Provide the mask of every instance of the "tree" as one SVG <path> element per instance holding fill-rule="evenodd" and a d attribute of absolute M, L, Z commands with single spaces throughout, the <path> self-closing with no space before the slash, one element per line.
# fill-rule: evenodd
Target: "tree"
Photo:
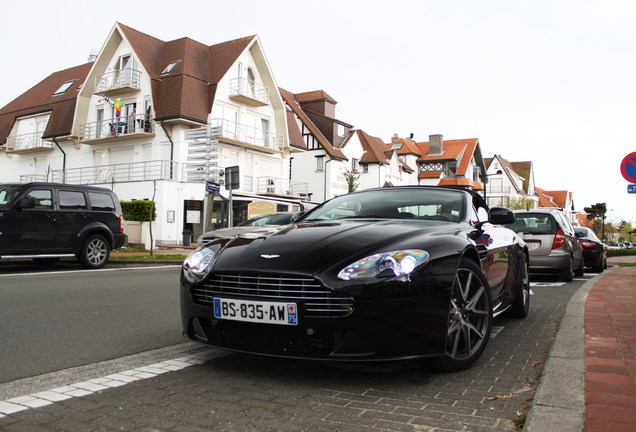
<path fill-rule="evenodd" d="M 348 189 L 348 193 L 354 192 L 360 184 L 358 182 L 360 175 L 358 172 L 346 169 L 343 175 L 344 175 L 345 179 L 346 180 Z"/>
<path fill-rule="evenodd" d="M 527 196 L 523 196 L 518 198 L 514 198 L 506 197 L 506 208 L 513 210 L 529 210 L 533 208 L 534 204 L 533 200 Z"/>
<path fill-rule="evenodd" d="M 588 207 L 584 207 L 584 210 L 587 214 L 587 220 L 594 220 L 595 230 L 598 236 L 600 230 L 600 236 L 602 241 L 605 241 L 605 220 L 607 211 L 607 207 L 606 203 L 598 203 Z"/>

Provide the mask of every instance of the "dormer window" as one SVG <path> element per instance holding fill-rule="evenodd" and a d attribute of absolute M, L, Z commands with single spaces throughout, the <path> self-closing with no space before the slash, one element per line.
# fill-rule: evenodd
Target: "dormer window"
<path fill-rule="evenodd" d="M 70 80 L 61 85 L 54 93 L 53 96 L 56 96 L 64 94 L 77 80 Z"/>
<path fill-rule="evenodd" d="M 181 62 L 181 60 L 176 60 L 172 62 L 161 72 L 161 75 L 166 75 L 171 73 L 175 66 Z"/>

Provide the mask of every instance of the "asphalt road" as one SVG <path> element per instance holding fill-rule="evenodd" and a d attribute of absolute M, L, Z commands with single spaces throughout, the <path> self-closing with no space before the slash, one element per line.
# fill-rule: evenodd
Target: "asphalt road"
<path fill-rule="evenodd" d="M 179 266 L 140 267 L 114 266 L 98 271 L 86 271 L 76 266 L 55 266 L 53 271 L 43 272 L 41 268 L 25 266 L 14 267 L 5 266 L 0 268 L 0 356 L 0 383 L 77 366 L 84 365 L 167 346 L 183 342 L 180 325 L 178 291 Z"/>
<path fill-rule="evenodd" d="M 452 374 L 435 373 L 419 361 L 380 364 L 336 364 L 267 358 L 236 354 L 183 342 L 180 335 L 177 289 L 178 268 L 145 268 L 84 273 L 79 271 L 10 275 L 0 269 L 0 323 L 5 329 L 0 336 L 0 371 L 3 383 L 8 370 L 15 377 L 32 377 L 0 384 L 0 431 L 142 430 L 183 431 L 205 430 L 306 431 L 330 430 L 401 431 L 514 431 L 530 404 L 561 317 L 572 295 L 593 273 L 566 284 L 551 278 L 532 277 L 531 313 L 526 320 L 496 319 L 489 345 L 477 363 L 468 370 Z M 58 372 L 37 376 L 46 370 Z"/>

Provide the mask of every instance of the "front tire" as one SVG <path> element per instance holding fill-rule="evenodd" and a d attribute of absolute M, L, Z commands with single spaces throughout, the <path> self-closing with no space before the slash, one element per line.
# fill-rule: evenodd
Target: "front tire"
<path fill-rule="evenodd" d="M 85 268 L 90 269 L 100 269 L 108 262 L 110 251 L 110 247 L 105 237 L 99 234 L 93 234 L 87 237 L 80 251 L 78 258 L 79 263 Z"/>
<path fill-rule="evenodd" d="M 490 288 L 481 268 L 471 260 L 463 259 L 456 271 L 451 296 L 449 309 L 445 352 L 443 356 L 435 359 L 437 366 L 446 371 L 450 372 L 466 369 L 480 357 L 486 347 L 491 331 L 493 317 Z"/>

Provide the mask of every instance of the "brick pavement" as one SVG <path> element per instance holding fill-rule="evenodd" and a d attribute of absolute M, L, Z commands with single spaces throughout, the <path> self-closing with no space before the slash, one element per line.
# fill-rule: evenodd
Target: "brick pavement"
<path fill-rule="evenodd" d="M 636 430 L 636 268 L 632 267 L 615 268 L 601 277 L 593 287 L 588 297 L 585 309 L 585 340 L 586 432 L 624 432 Z"/>

